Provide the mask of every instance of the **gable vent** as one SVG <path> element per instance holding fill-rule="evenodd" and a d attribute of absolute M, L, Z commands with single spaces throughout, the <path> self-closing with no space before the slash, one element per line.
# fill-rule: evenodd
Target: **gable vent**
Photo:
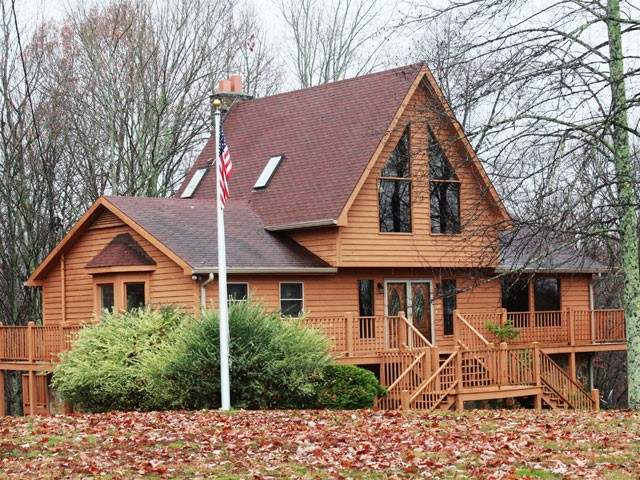
<path fill-rule="evenodd" d="M 285 157 L 282 155 L 278 155 L 276 156 L 272 156 L 267 163 L 264 169 L 260 175 L 254 186 L 254 190 L 258 190 L 265 189 L 273 176 L 281 161 Z"/>

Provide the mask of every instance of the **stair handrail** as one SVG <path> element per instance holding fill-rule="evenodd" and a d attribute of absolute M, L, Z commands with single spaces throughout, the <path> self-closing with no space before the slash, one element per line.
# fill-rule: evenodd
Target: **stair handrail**
<path fill-rule="evenodd" d="M 402 379 L 408 375 L 413 369 L 422 359 L 427 353 L 427 350 L 419 353 L 409 366 L 403 371 L 389 387 L 386 387 L 389 393 L 394 389 L 395 389 Z"/>
<path fill-rule="evenodd" d="M 408 347 L 413 348 L 433 348 L 433 346 L 428 340 L 406 317 L 403 312 L 399 312 L 398 318 L 406 325 L 410 333 L 413 334 L 410 339 Z M 414 340 L 414 339 L 418 341 L 416 342 Z M 418 345 L 414 344 L 418 343 Z"/>
<path fill-rule="evenodd" d="M 483 335 L 479 332 L 462 316 L 458 310 L 454 310 L 454 318 L 457 322 L 459 326 L 463 326 L 471 332 L 472 336 L 475 340 L 479 342 L 482 347 L 489 347 L 490 343 Z M 460 337 L 461 333 L 462 333 L 461 328 L 455 328 L 454 324 L 454 335 L 455 343 L 468 350 L 476 345 L 466 345 Z"/>
<path fill-rule="evenodd" d="M 409 404 L 410 404 L 431 385 L 454 360 L 459 355 L 459 350 L 455 349 L 452 353 L 427 380 L 423 382 L 409 398 Z M 434 409 L 442 400 L 449 393 L 454 389 L 459 379 L 456 379 L 449 388 L 443 391 L 441 398 L 430 408 Z"/>
<path fill-rule="evenodd" d="M 572 378 L 558 365 L 547 355 L 543 351 L 539 350 L 540 360 L 540 373 L 541 381 L 565 402 L 574 409 L 577 410 L 582 407 L 588 409 L 595 409 L 596 402 L 584 389 L 581 385 Z M 560 377 L 568 386 L 574 388 L 567 388 L 565 394 L 561 385 L 551 383 L 554 373 Z M 569 393 L 571 392 L 576 393 L 575 397 L 577 401 L 571 400 Z"/>

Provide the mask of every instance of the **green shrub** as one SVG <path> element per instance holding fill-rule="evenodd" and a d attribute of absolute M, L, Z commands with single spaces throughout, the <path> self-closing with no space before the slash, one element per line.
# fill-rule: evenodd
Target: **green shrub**
<path fill-rule="evenodd" d="M 191 318 L 173 306 L 157 309 L 149 307 L 121 314 L 105 314 L 100 324 L 86 326 L 81 332 L 72 350 L 61 354 L 61 362 L 56 368 L 53 375 L 53 386 L 63 398 L 89 411 L 98 412 L 112 410 L 147 410 L 163 408 L 164 404 L 147 390 L 149 362 L 163 356 L 167 350 L 171 348 L 172 339 Z"/>
<path fill-rule="evenodd" d="M 513 340 L 517 339 L 521 331 L 521 330 L 514 327 L 511 319 L 508 319 L 502 327 L 499 323 L 487 322 L 485 326 L 486 326 L 487 330 L 497 338 L 499 342 L 504 342 L 507 340 Z"/>
<path fill-rule="evenodd" d="M 336 409 L 360 409 L 373 407 L 376 396 L 385 396 L 387 391 L 379 382 L 371 371 L 352 365 L 329 365 L 324 372 L 324 378 L 318 393 L 318 403 L 321 408 Z"/>
<path fill-rule="evenodd" d="M 236 408 L 258 409 L 277 408 L 306 408 L 315 406 L 316 393 L 325 367 L 331 363 L 329 340 L 316 331 L 291 320 L 282 320 L 277 312 L 267 313 L 261 305 L 248 302 L 233 303 L 229 308 L 231 405 Z M 204 317 L 176 339 L 175 353 L 165 357 L 163 366 L 150 381 L 157 396 L 170 401 L 173 408 L 199 409 L 220 407 L 219 330 L 218 312 L 208 311 Z"/>

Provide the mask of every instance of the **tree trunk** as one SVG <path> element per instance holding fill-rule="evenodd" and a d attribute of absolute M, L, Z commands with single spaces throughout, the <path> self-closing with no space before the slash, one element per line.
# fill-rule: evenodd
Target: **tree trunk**
<path fill-rule="evenodd" d="M 640 325 L 640 272 L 638 260 L 638 247 L 637 222 L 633 184 L 633 171 L 629 143 L 626 95 L 624 77 L 621 24 L 619 0 L 608 0 L 607 7 L 608 16 L 607 21 L 610 55 L 609 63 L 612 100 L 613 140 L 613 153 L 616 172 L 618 193 L 618 205 L 620 217 L 620 242 L 622 267 L 625 279 L 624 283 L 623 302 L 626 318 L 626 332 L 628 344 L 628 392 L 630 409 L 640 410 L 640 338 L 638 330 Z"/>

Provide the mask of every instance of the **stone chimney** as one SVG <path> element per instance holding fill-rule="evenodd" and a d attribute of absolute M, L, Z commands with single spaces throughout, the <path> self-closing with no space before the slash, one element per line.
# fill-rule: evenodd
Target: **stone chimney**
<path fill-rule="evenodd" d="M 229 79 L 220 80 L 219 83 L 217 92 L 213 94 L 212 101 L 218 99 L 222 102 L 221 111 L 223 115 L 228 111 L 236 100 L 249 100 L 253 98 L 252 96 L 242 92 L 243 88 L 242 79 L 241 75 L 231 75 Z"/>

